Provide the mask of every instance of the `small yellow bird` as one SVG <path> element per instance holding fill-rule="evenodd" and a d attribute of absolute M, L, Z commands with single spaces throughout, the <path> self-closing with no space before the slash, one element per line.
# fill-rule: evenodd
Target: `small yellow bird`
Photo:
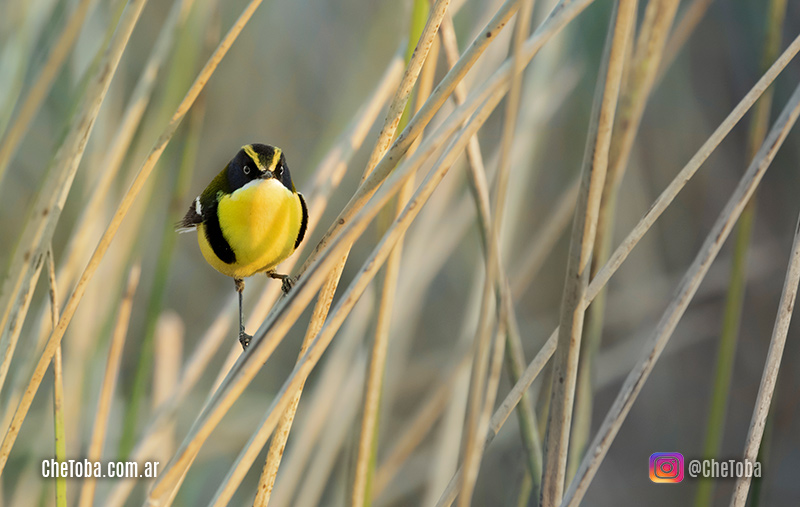
<path fill-rule="evenodd" d="M 302 195 L 294 187 L 284 154 L 279 148 L 262 144 L 250 144 L 242 147 L 236 155 L 192 203 L 183 219 L 177 225 L 177 232 L 197 231 L 200 249 L 207 262 L 222 274 L 233 277 L 239 297 L 239 341 L 245 349 L 253 337 L 245 333 L 242 310 L 243 278 L 262 272 L 273 278 L 282 280 L 282 291 L 288 292 L 293 282 L 289 275 L 275 273 L 274 268 L 293 253 L 304 238 L 308 221 L 307 207 Z"/>

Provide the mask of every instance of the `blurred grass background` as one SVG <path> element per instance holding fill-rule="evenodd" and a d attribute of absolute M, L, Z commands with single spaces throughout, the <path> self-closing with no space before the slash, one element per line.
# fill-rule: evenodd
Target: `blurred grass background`
<path fill-rule="evenodd" d="M 244 143 L 263 142 L 282 147 L 298 189 L 309 193 L 315 169 L 373 90 L 395 53 L 405 49 L 412 1 L 271 0 L 262 4 L 220 65 L 165 152 L 95 276 L 63 340 L 67 457 L 86 455 L 113 328 L 131 265 L 142 265 L 103 450 L 104 459 L 123 459 L 152 415 L 159 396 L 149 380 L 157 366 L 145 361 L 146 384 L 140 409 L 131 420 L 130 403 L 144 337 L 152 333 L 157 357 L 175 353 L 180 364 L 193 353 L 218 314 L 232 318 L 232 282 L 206 265 L 192 235 L 173 236 L 171 229 L 189 203 Z M 443 383 L 464 334 L 475 334 L 474 288 L 482 282 L 483 258 L 476 220 L 459 221 L 468 188 L 464 170 L 452 170 L 407 235 L 396 314 L 392 327 L 378 443 L 378 467 L 426 399 Z M 619 196 L 613 245 L 617 246 L 667 184 L 759 77 L 767 14 L 765 0 L 715 1 L 652 92 Z M 511 279 L 562 193 L 578 176 L 600 58 L 613 3 L 598 0 L 546 45 L 525 71 L 503 239 L 503 260 Z M 669 487 L 649 482 L 646 461 L 652 452 L 679 451 L 689 458 L 701 456 L 732 250 L 727 242 L 639 398 L 584 500 L 584 505 L 685 505 L 694 499 L 696 480 Z M 644 239 L 609 285 L 605 322 L 597 362 L 592 424 L 593 435 L 679 281 L 749 161 L 747 151 L 749 114 L 730 134 Z M 761 184 L 747 270 L 747 285 L 719 459 L 740 456 L 769 341 L 798 209 L 800 138 L 793 131 Z M 9 163 L 0 188 L 0 266 L 7 266 L 95 63 L 120 13 L 120 1 L 93 1 L 72 51 Z M 247 4 L 243 1 L 194 0 L 179 24 L 139 126 L 81 244 L 76 270 L 83 267 L 137 169 L 219 39 Z M 147 2 L 105 97 L 52 242 L 56 269 L 61 267 L 80 216 L 106 170 L 108 149 L 173 3 Z M 295 363 L 310 311 L 306 312 L 201 450 L 176 498 L 176 506 L 206 503 Z M 77 0 L 0 0 L 0 133 L 6 133 Z M 315 490 L 320 505 L 346 505 L 358 442 L 362 383 L 340 374 L 320 443 L 314 446 L 296 493 L 282 492 L 279 471 L 273 504 L 306 505 L 305 491 Z M 791 327 L 777 389 L 761 494 L 761 505 L 798 505 L 800 488 L 794 474 L 800 468 L 798 344 L 796 326 Z M 39 391 L 1 480 L 3 505 L 53 505 L 55 481 L 40 478 L 40 459 L 52 456 L 52 369 Z M 444 419 L 429 433 L 374 501 L 375 505 L 429 505 L 452 474 L 458 448 L 446 460 L 440 448 L 453 425 Z M 557 323 L 569 240 L 563 233 L 536 277 L 514 302 L 526 356 L 530 361 Z M 526 472 L 526 457 L 513 416 L 484 455 L 473 499 L 473 505 L 517 505 Z M 0 399 L 3 423 L 15 406 L 12 392 L 26 382 L 50 325 L 47 276 L 40 277 Z M 195 386 L 179 404 L 171 433 L 153 455 L 165 464 L 199 412 L 229 352 L 239 347 L 232 326 Z M 302 262 L 355 190 L 385 113 L 383 108 L 298 257 Z M 369 292 L 331 347 L 352 333 L 352 350 L 340 359 L 350 370 L 363 372 L 375 329 L 374 292 Z M 465 0 L 453 20 L 462 52 L 500 2 Z M 428 250 L 464 221 L 465 235 L 431 278 L 413 285 Z M 506 58 L 512 31 L 507 28 L 466 77 L 471 90 Z M 489 174 L 495 169 L 504 108 L 502 102 L 478 134 Z M 379 224 L 355 244 L 342 280 L 350 281 L 384 229 Z M 773 113 L 780 110 L 800 77 L 796 61 L 776 80 Z M 322 372 L 314 370 L 301 400 L 295 428 L 307 421 Z M 781 50 L 800 32 L 800 4 L 788 1 Z M 231 503 L 251 504 L 266 448 Z M 270 281 L 257 277 L 246 282 L 246 316 Z M 711 504 L 726 505 L 734 484 L 717 480 Z M 94 505 L 104 505 L 116 483 L 100 480 Z M 127 504 L 141 504 L 149 483 L 138 480 Z M 534 28 L 554 3 L 541 0 L 534 7 Z M 80 480 L 67 481 L 69 504 L 77 503 Z M 447 71 L 445 59 L 439 56 L 434 83 Z M 287 446 L 287 463 L 300 437 L 293 432 Z M 127 445 L 122 430 L 127 423 L 134 433 Z M 63 303 L 73 283 L 59 289 Z M 467 395 L 455 388 L 451 402 Z M 678 20 L 692 2 L 682 1 Z M 458 420 L 458 408 L 442 409 Z M 503 374 L 500 393 L 511 386 Z M 344 395 L 356 386 L 352 402 Z"/>

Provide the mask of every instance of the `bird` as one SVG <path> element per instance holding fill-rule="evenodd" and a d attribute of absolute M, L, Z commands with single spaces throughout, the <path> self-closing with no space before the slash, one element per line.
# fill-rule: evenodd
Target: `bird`
<path fill-rule="evenodd" d="M 263 144 L 249 144 L 242 147 L 222 170 L 192 202 L 184 217 L 175 225 L 178 232 L 196 231 L 200 250 L 206 261 L 220 273 L 233 278 L 239 301 L 239 341 L 245 350 L 253 337 L 245 332 L 242 306 L 244 279 L 258 273 L 264 273 L 272 278 L 281 280 L 283 293 L 288 293 L 294 282 L 289 275 L 276 273 L 275 267 L 291 255 L 303 241 L 308 225 L 308 209 L 302 194 L 295 189 L 283 151 L 279 147 Z"/>

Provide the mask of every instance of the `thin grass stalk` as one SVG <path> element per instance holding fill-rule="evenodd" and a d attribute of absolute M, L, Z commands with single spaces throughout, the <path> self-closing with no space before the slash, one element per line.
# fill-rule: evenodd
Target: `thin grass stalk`
<path fill-rule="evenodd" d="M 378 310 L 376 328 L 367 372 L 359 438 L 351 497 L 351 505 L 367 507 L 372 504 L 373 494 L 373 480 L 376 466 L 379 437 L 379 423 L 388 347 L 403 250 L 403 237 L 401 236 L 388 258 L 384 272 L 384 277 Z M 409 101 L 406 105 L 398 126 L 401 131 L 412 111 L 417 112 L 429 95 L 432 88 L 439 50 L 438 39 L 434 37 L 425 62 L 421 70 L 413 104 Z M 421 37 L 425 22 L 429 15 L 428 0 L 415 0 L 412 11 L 409 39 L 416 40 Z M 413 174 L 403 185 L 397 197 L 395 218 L 400 214 L 412 195 L 415 187 Z M 406 155 L 411 156 L 418 146 L 419 138 L 409 148 Z M 413 56 L 410 47 L 405 59 L 410 62 Z"/>
<path fill-rule="evenodd" d="M 483 443 L 484 448 L 491 443 L 532 382 L 538 375 L 555 352 L 558 338 L 558 327 L 551 335 L 524 371 L 520 379 L 509 392 L 494 413 L 490 421 L 489 428 Z M 436 507 L 444 507 L 452 504 L 458 494 L 463 476 L 463 471 L 460 466 L 453 476 L 436 504 Z"/>
<path fill-rule="evenodd" d="M 800 86 L 798 86 L 777 120 L 755 158 L 748 168 L 710 232 L 653 333 L 645 352 L 628 376 L 579 468 L 564 499 L 562 507 L 578 505 L 642 387 L 701 282 L 741 213 L 795 122 L 800 114 Z"/>
<path fill-rule="evenodd" d="M 510 166 L 510 157 L 518 113 L 523 73 L 525 63 L 521 54 L 522 45 L 528 34 L 533 6 L 533 0 L 524 0 L 518 13 L 513 37 L 511 82 L 506 107 L 501 142 L 496 191 L 491 226 L 483 235 L 487 243 L 484 286 L 478 326 L 474 344 L 473 362 L 463 446 L 465 479 L 462 483 L 459 505 L 463 507 L 470 505 L 482 457 L 482 446 L 478 443 L 486 429 L 498 382 L 494 368 L 487 384 L 486 379 L 489 358 L 493 321 L 491 315 L 496 282 L 502 287 L 506 286 L 499 247 L 505 208 Z M 506 335 L 498 330 L 494 339 L 503 343 L 495 343 L 492 365 L 502 364 L 502 358 L 497 356 L 504 353 L 504 342 Z M 501 306 L 498 299 L 498 313 L 508 315 L 510 305 Z M 478 205 L 480 210 L 480 199 L 476 198 Z M 521 352 L 521 344 L 515 351 Z M 501 321 L 498 328 L 505 327 Z"/>
<path fill-rule="evenodd" d="M 791 253 L 777 314 L 757 397 L 746 439 L 743 457 L 744 462 L 754 463 L 757 458 L 778 375 L 796 297 L 800 280 L 800 217 L 797 224 Z M 751 476 L 737 478 L 730 504 L 731 507 L 741 507 L 745 505 L 750 484 Z"/>
<path fill-rule="evenodd" d="M 10 161 L 20 142 L 26 133 L 32 121 L 49 91 L 64 62 L 75 44 L 91 4 L 93 0 L 80 0 L 67 21 L 58 37 L 53 44 L 51 52 L 34 80 L 22 105 L 16 117 L 6 133 L 0 146 L 0 182 L 2 182 Z"/>
<path fill-rule="evenodd" d="M 415 84 L 432 45 L 441 20 L 449 5 L 449 0 L 437 0 L 427 20 L 396 92 L 390 104 L 388 113 L 362 178 L 362 184 L 372 171 L 390 144 Z M 228 503 L 254 458 L 253 454 L 259 452 L 274 428 L 262 425 L 259 431 L 252 437 L 218 490 L 214 502 L 218 505 Z M 326 319 L 349 253 L 349 247 L 331 271 L 320 292 L 302 345 L 306 347 L 315 339 Z M 296 409 L 302 392 L 303 382 L 295 394 L 287 412 L 282 418 L 281 433 L 269 457 L 262 474 L 264 478 L 259 481 L 259 491 L 271 492 L 270 482 L 274 485 L 275 477 Z M 268 498 L 263 494 L 257 497 L 257 501 L 264 501 Z M 241 466 L 240 463 L 247 463 L 247 467 Z M 306 351 L 301 349 L 301 357 Z M 177 489 L 179 482 L 173 486 Z"/>
<path fill-rule="evenodd" d="M 101 105 L 124 50 L 146 0 L 133 0 L 120 21 L 111 43 L 94 75 L 79 107 L 78 117 L 72 122 L 67 135 L 57 152 L 47 178 L 36 198 L 32 213 L 26 224 L 20 241 L 13 254 L 8 275 L 4 282 L 0 302 L 3 313 L 0 319 L 0 345 L 3 349 L 2 370 L 7 370 L 15 349 L 18 336 L 8 333 L 9 324 L 24 318 L 25 314 L 20 312 L 22 302 L 30 296 L 24 293 L 23 288 L 30 290 L 35 283 L 35 261 L 48 248 L 72 183 Z M 4 459 L 0 451 L 0 463 Z"/>
<path fill-rule="evenodd" d="M 605 264 L 611 252 L 619 189 L 630 159 L 635 139 L 641 123 L 647 102 L 652 91 L 666 41 L 679 4 L 679 0 L 649 0 L 636 43 L 631 45 L 632 56 L 628 68 L 629 73 L 621 94 L 619 108 L 610 147 L 608 172 L 600 203 L 595 244 L 591 262 L 590 279 L 594 277 L 598 269 Z M 588 311 L 585 333 L 581 345 L 576 397 L 569 454 L 567 479 L 571 479 L 583 455 L 590 436 L 593 391 L 592 374 L 596 354 L 600 344 L 604 320 L 606 290 L 602 291 L 594 300 Z"/>
<path fill-rule="evenodd" d="M 756 461 L 764 467 L 769 467 L 769 463 L 772 452 L 772 444 L 775 422 L 775 408 L 779 404 L 771 405 L 765 423 L 762 437 L 757 454 Z M 750 507 L 760 507 L 766 498 L 764 495 L 765 483 L 763 474 L 761 477 L 755 477 L 752 481 L 752 487 L 749 493 L 750 501 Z"/>
<path fill-rule="evenodd" d="M 0 475 L 5 465 L 9 454 L 34 395 L 40 384 L 46 369 L 74 314 L 90 280 L 108 249 L 122 221 L 146 182 L 160 156 L 183 118 L 232 44 L 251 17 L 262 0 L 251 0 L 203 68 L 154 146 L 128 190 L 122 199 L 116 212 L 79 280 L 77 285 L 67 303 L 58 325 L 49 338 L 24 395 L 17 408 L 11 425 L 0 446 Z"/>
<path fill-rule="evenodd" d="M 56 349 L 53 362 L 54 380 L 53 400 L 54 420 L 55 454 L 56 462 L 66 462 L 66 435 L 63 410 L 64 402 L 64 391 L 61 348 Z M 49 291 L 52 323 L 54 327 L 58 321 L 59 310 L 56 280 L 56 272 L 52 248 L 52 244 L 47 253 L 47 262 L 49 282 Z M 66 507 L 67 503 L 66 494 L 66 478 L 62 476 L 56 478 L 55 491 L 55 502 L 58 507 Z"/>
<path fill-rule="evenodd" d="M 584 157 L 580 192 L 574 222 L 561 308 L 559 342 L 552 372 L 553 382 L 545 444 L 541 500 L 542 506 L 551 507 L 560 503 L 563 494 L 568 452 L 584 315 L 584 301 L 589 279 L 591 255 L 593 251 L 601 196 L 608 166 L 611 137 L 627 49 L 631 38 L 637 4 L 637 0 L 620 0 L 615 5 L 599 76 Z"/>
<path fill-rule="evenodd" d="M 418 151 L 398 168 L 383 186 L 383 190 L 370 206 L 362 208 L 352 221 L 342 220 L 339 225 L 344 225 L 342 232 L 330 242 L 332 246 L 326 249 L 311 262 L 307 275 L 300 278 L 289 296 L 276 306 L 255 337 L 248 350 L 233 367 L 213 398 L 199 416 L 173 462 L 157 480 L 153 494 L 162 494 L 166 488 L 162 483 L 178 480 L 193 459 L 194 455 L 227 410 L 264 363 L 288 329 L 322 284 L 322 277 L 328 274 L 336 261 L 335 252 L 342 253 L 348 246 L 339 236 L 348 238 L 351 242 L 366 228 L 366 224 L 399 188 L 406 177 L 419 167 L 420 162 L 426 159 L 438 145 L 432 142 L 424 142 Z M 470 101 L 452 115 L 437 131 L 439 136 L 436 141 L 454 131 L 474 108 L 476 102 L 483 101 L 490 95 L 489 103 L 493 108 L 505 91 L 504 87 L 510 73 L 509 65 L 504 64 Z M 525 57 L 529 61 L 546 41 L 552 37 L 592 1 L 584 0 L 561 4 L 525 44 Z M 384 157 L 381 162 L 391 167 L 392 161 Z M 264 339 L 267 330 L 271 331 L 268 339 Z M 353 199 L 347 209 L 355 207 Z M 373 171 L 374 180 L 379 179 Z"/>
<path fill-rule="evenodd" d="M 257 431 L 252 436 L 245 449 L 240 455 L 217 494 L 215 504 L 224 506 L 222 490 L 232 491 L 248 469 L 257 454 L 253 449 L 260 449 L 276 425 L 279 418 L 307 377 L 358 299 L 388 256 L 398 237 L 404 233 L 436 186 L 463 149 L 466 139 L 476 131 L 502 96 L 502 92 L 497 92 L 490 103 L 486 104 L 467 130 L 463 131 L 457 142 L 453 143 L 436 165 L 437 170 L 429 174 L 410 202 L 383 237 L 339 301 L 333 313 L 322 328 L 273 401 Z M 320 259 L 324 263 L 313 273 L 328 273 L 330 268 L 337 265 L 343 250 L 348 250 L 354 238 L 362 233 L 366 224 L 359 228 L 354 228 L 362 220 L 354 220 L 333 242 L 330 250 Z M 236 390 L 242 389 L 241 384 L 248 382 L 258 370 L 258 366 L 237 374 L 236 370 L 250 355 L 245 353 L 242 359 L 234 367 L 232 374 L 241 375 L 244 379 L 233 386 L 232 398 L 239 394 Z M 309 281 L 312 277 L 305 277 L 300 279 L 293 289 L 292 296 L 308 298 L 315 288 Z M 208 434 L 195 429 L 192 439 L 184 442 L 183 447 L 190 453 Z M 373 218 L 390 197 L 392 192 L 381 190 L 380 205 L 364 209 L 362 214 L 371 209 Z M 207 425 L 213 427 L 220 415 L 212 413 L 213 417 Z M 220 403 L 220 412 L 226 409 L 232 401 L 225 400 L 227 406 Z M 204 411 L 215 405 L 213 398 Z M 158 491 L 154 489 L 150 497 L 155 496 Z M 224 383 L 214 397 L 224 389 Z M 192 456 L 180 459 L 191 460 Z M 259 342 L 253 341 L 251 347 Z"/>
<path fill-rule="evenodd" d="M 712 458 L 720 455 L 725 424 L 725 417 L 732 378 L 746 284 L 748 251 L 755 217 L 757 199 L 755 195 L 745 208 L 736 227 L 734 242 L 734 250 L 728 291 L 726 297 L 718 347 L 708 420 L 706 426 L 702 457 Z M 765 38 L 761 62 L 761 70 L 763 73 L 778 54 L 787 4 L 787 0 L 770 0 L 768 9 Z M 754 107 L 753 118 L 749 127 L 746 159 L 751 160 L 755 156 L 767 133 L 774 89 L 770 87 Z M 711 503 L 715 484 L 710 478 L 699 478 L 695 498 L 695 506 L 702 507 Z"/>
<path fill-rule="evenodd" d="M 90 461 L 99 461 L 102 457 L 102 450 L 106 436 L 113 395 L 119 374 L 122 354 L 132 312 L 133 300 L 138 284 L 141 271 L 140 266 L 137 262 L 130 270 L 124 295 L 119 307 L 117 319 L 111 339 L 104 375 L 98 399 L 90 442 L 86 457 Z M 93 505 L 96 486 L 96 478 L 91 477 L 82 481 L 80 497 L 78 505 L 82 507 L 89 507 Z"/>
<path fill-rule="evenodd" d="M 47 253 L 41 252 L 34 257 L 33 270 L 33 275 L 28 281 L 28 286 L 22 290 L 23 298 L 20 303 L 16 318 L 11 321 L 9 328 L 9 339 L 4 345 L 0 339 L 0 346 L 3 352 L 3 359 L 0 365 L 0 392 L 8 375 L 8 374 L 16 345 L 28 311 L 40 273 L 44 265 L 44 258 Z M 3 417 L 1 429 L 6 429 L 10 422 L 7 412 Z M 16 393 L 12 393 L 9 397 L 10 401 L 14 399 Z"/>
<path fill-rule="evenodd" d="M 358 393 L 363 385 L 363 374 L 353 372 L 351 365 L 357 361 L 356 355 L 365 335 L 374 307 L 374 296 L 373 291 L 368 290 L 354 309 L 346 327 L 341 332 L 338 340 L 329 354 L 329 358 L 320 374 L 315 390 L 308 400 L 308 408 L 304 418 L 295 431 L 296 440 L 286 456 L 281 471 L 281 479 L 270 498 L 274 505 L 281 506 L 291 505 L 291 500 L 301 480 L 308 485 L 306 466 L 313 452 L 324 440 L 323 433 L 328 431 L 327 422 L 339 406 L 337 392 L 348 392 L 346 385 L 353 381 L 352 377 L 357 374 L 359 381 L 353 389 Z"/>

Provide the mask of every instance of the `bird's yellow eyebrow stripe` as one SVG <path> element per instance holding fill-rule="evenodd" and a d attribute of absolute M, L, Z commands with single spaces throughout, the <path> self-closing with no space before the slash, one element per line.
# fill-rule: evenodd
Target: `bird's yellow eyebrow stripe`
<path fill-rule="evenodd" d="M 281 152 L 280 148 L 275 147 L 277 148 L 274 148 L 274 154 L 270 164 L 269 171 L 274 172 L 274 169 L 275 170 L 279 160 L 280 160 Z"/>
<path fill-rule="evenodd" d="M 266 171 L 274 172 L 282 152 L 279 148 L 274 148 L 274 153 L 269 167 L 265 167 L 262 165 L 261 158 L 255 151 L 251 145 L 246 145 L 242 148 L 246 153 L 257 165 L 259 170 L 263 172 Z"/>
<path fill-rule="evenodd" d="M 265 170 L 261 163 L 260 158 L 251 145 L 246 145 L 242 148 L 246 153 L 257 165 L 258 169 Z"/>

